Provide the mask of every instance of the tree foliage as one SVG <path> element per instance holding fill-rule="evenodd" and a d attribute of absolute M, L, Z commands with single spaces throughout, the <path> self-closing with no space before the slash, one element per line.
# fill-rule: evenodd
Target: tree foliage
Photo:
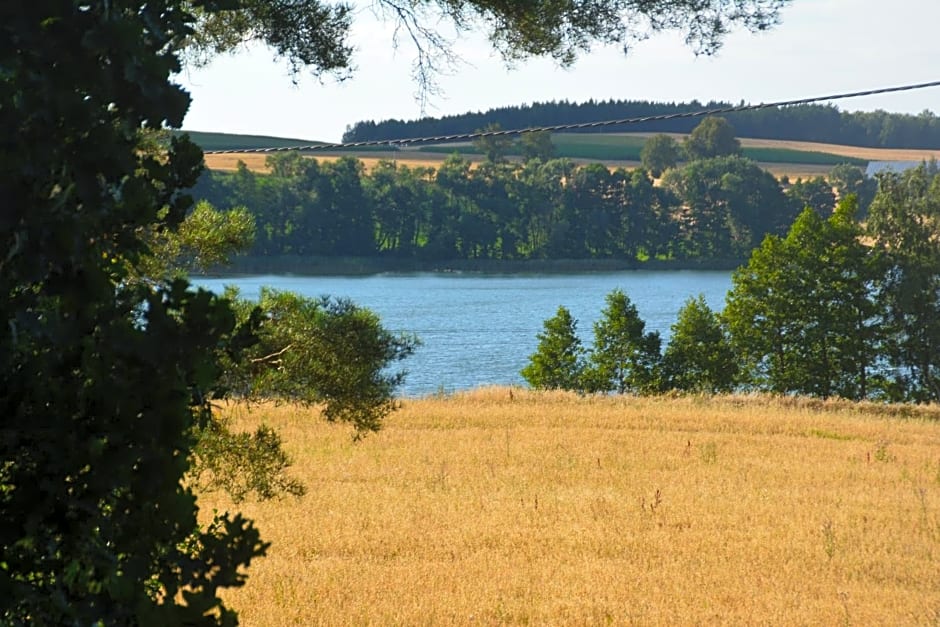
<path fill-rule="evenodd" d="M 473 140 L 473 145 L 479 152 L 483 154 L 486 160 L 491 163 L 498 163 L 505 162 L 508 154 L 514 142 L 512 136 L 498 134 L 504 129 L 498 124 L 490 124 L 483 128 L 476 131 L 484 134 Z"/>
<path fill-rule="evenodd" d="M 690 298 L 679 312 L 676 322 L 672 325 L 670 338 L 663 355 L 663 375 L 665 388 L 683 391 L 715 393 L 729 392 L 735 387 L 739 370 L 736 357 L 729 338 L 721 323 L 719 316 L 708 307 L 701 294 L 698 298 Z"/>
<path fill-rule="evenodd" d="M 852 197 L 840 203 L 834 215 L 825 220 L 809 207 L 800 215 L 785 238 L 769 236 L 753 254 L 748 264 L 736 271 L 723 315 L 730 329 L 736 351 L 750 374 L 752 383 L 783 393 L 796 393 L 822 397 L 837 396 L 853 399 L 867 398 L 875 393 L 881 338 L 879 307 L 874 297 L 873 286 L 880 276 L 880 258 L 861 241 L 861 229 L 855 219 L 857 205 Z"/>
<path fill-rule="evenodd" d="M 922 401 L 940 401 L 940 239 L 940 180 L 934 162 L 900 174 L 888 173 L 879 177 L 879 189 L 869 210 L 868 231 L 886 256 L 887 268 L 880 296 L 885 308 L 885 329 L 888 335 L 888 355 L 895 374 L 896 394 L 901 398 Z"/>
<path fill-rule="evenodd" d="M 413 353 L 418 341 L 410 336 L 393 334 L 382 327 L 377 315 L 346 300 L 329 298 L 311 299 L 292 293 L 263 288 L 257 303 L 239 298 L 236 290 L 229 289 L 226 296 L 233 299 L 238 319 L 247 324 L 253 317 L 261 319 L 257 332 L 258 341 L 246 351 L 247 359 L 231 364 L 222 377 L 228 391 L 235 398 L 250 400 L 283 400 L 308 404 L 321 404 L 327 421 L 351 423 L 359 436 L 379 429 L 382 421 L 395 407 L 394 392 L 404 378 L 404 371 L 391 371 L 393 366 Z"/>
<path fill-rule="evenodd" d="M 836 204 L 836 198 L 833 192 L 833 186 L 831 182 L 820 176 L 804 180 L 800 179 L 786 186 L 785 193 L 800 210 L 809 207 L 822 217 L 827 217 L 832 214 Z"/>
<path fill-rule="evenodd" d="M 582 376 L 584 368 L 584 350 L 577 333 L 577 322 L 566 307 L 560 306 L 555 316 L 544 321 L 544 330 L 537 335 L 539 342 L 536 352 L 530 356 L 530 362 L 521 372 L 524 379 L 535 389 L 551 389 L 580 390 L 582 386 Z"/>
<path fill-rule="evenodd" d="M 372 6 L 376 15 L 396 25 L 395 46 L 400 34 L 415 48 L 414 75 L 421 87 L 433 87 L 435 75 L 456 61 L 449 39 L 442 33 L 445 23 L 458 33 L 483 28 L 496 49 L 510 62 L 533 56 L 551 57 L 564 66 L 571 65 L 578 56 L 596 44 L 619 44 L 626 51 L 635 43 L 659 31 L 680 31 L 695 52 L 709 54 L 718 49 L 724 37 L 735 27 L 742 26 L 755 32 L 775 25 L 780 9 L 791 0 L 535 0 L 523 3 L 514 0 L 380 0 Z M 226 12 L 201 12 L 199 26 L 187 42 L 195 60 L 236 49 L 246 41 L 261 40 L 288 62 L 295 73 L 301 68 L 342 74 L 351 64 L 351 50 L 347 38 L 356 12 L 346 3 L 331 4 L 320 0 L 296 0 L 276 3 L 263 0 L 232 0 Z M 189 3 L 198 10 L 201 2 Z"/>
<path fill-rule="evenodd" d="M 158 224 L 151 226 L 144 237 L 148 248 L 148 254 L 142 257 L 136 269 L 144 277 L 161 279 L 176 276 L 184 276 L 190 272 L 202 272 L 229 263 L 233 255 L 247 251 L 254 242 L 256 229 L 254 216 L 244 207 L 238 207 L 225 211 L 219 211 L 205 200 L 198 202 L 176 229 L 161 228 Z"/>
<path fill-rule="evenodd" d="M 862 169 L 857 166 L 849 164 L 839 164 L 831 169 L 828 176 L 828 180 L 836 192 L 839 198 L 845 198 L 853 194 L 857 199 L 861 216 L 866 215 L 869 207 L 878 189 L 878 183 L 876 179 L 867 177 Z"/>
<path fill-rule="evenodd" d="M 585 375 L 590 390 L 597 392 L 613 391 L 620 394 L 628 392 L 647 393 L 657 391 L 659 387 L 661 338 L 657 332 L 645 333 L 645 322 L 641 319 L 635 306 L 623 291 L 616 289 L 605 297 L 606 306 L 601 313 L 601 317 L 594 325 L 594 340 L 589 356 L 589 370 Z"/>
<path fill-rule="evenodd" d="M 660 177 L 665 170 L 676 166 L 682 155 L 680 147 L 674 138 L 665 134 L 658 134 L 651 137 L 645 142 L 641 151 L 641 160 L 643 167 L 650 171 L 653 177 Z"/>
<path fill-rule="evenodd" d="M 288 152 L 268 158 L 272 174 L 258 174 L 243 168 L 234 173 L 213 172 L 194 192 L 217 206 L 245 206 L 256 220 L 258 234 L 250 255 L 373 256 L 413 259 L 548 259 L 599 258 L 641 260 L 651 257 L 694 259 L 744 259 L 766 233 L 783 234 L 802 207 L 802 201 L 784 193 L 777 179 L 751 161 L 737 156 L 696 161 L 668 171 L 659 187 L 644 169 L 612 169 L 600 163 L 577 166 L 567 159 L 535 160 L 525 163 L 486 162 L 472 169 L 470 161 L 453 154 L 435 169 L 387 161 L 368 171 L 359 162 L 348 158 L 329 164 Z"/>
<path fill-rule="evenodd" d="M 205 530 L 197 526 L 194 494 L 183 483 L 194 445 L 194 431 L 212 420 L 209 401 L 217 392 L 219 346 L 226 346 L 234 357 L 246 343 L 226 302 L 207 293 L 188 291 L 185 281 L 159 282 L 152 286 L 129 280 L 147 247 L 142 234 L 154 228 L 176 229 L 192 203 L 181 191 L 194 183 L 202 163 L 199 150 L 184 139 L 174 139 L 162 156 L 141 149 L 141 130 L 180 125 L 188 104 L 187 95 L 169 79 L 179 68 L 174 53 L 187 31 L 187 15 L 176 2 L 67 3 L 39 0 L 0 5 L 0 33 L 9 45 L 0 49 L 0 129 L 5 139 L 0 157 L 0 184 L 5 204 L 0 216 L 0 377 L 4 382 L 0 395 L 0 622 L 7 624 L 230 624 L 236 617 L 220 603 L 219 590 L 244 583 L 242 568 L 266 551 L 255 528 L 241 516 L 223 515 Z"/>
<path fill-rule="evenodd" d="M 550 132 L 546 131 L 534 131 L 524 133 L 520 136 L 518 141 L 520 146 L 523 160 L 526 162 L 537 159 L 543 162 L 551 160 L 555 155 L 555 147 L 552 141 Z"/>
<path fill-rule="evenodd" d="M 736 137 L 734 127 L 723 117 L 706 117 L 699 125 L 695 127 L 685 141 L 683 147 L 685 152 L 689 159 L 708 159 L 739 154 L 741 149 L 740 142 Z"/>
<path fill-rule="evenodd" d="M 766 234 L 783 235 L 800 210 L 785 196 L 779 183 L 772 175 L 749 160 L 738 156 L 729 156 L 693 161 L 666 173 L 662 185 L 683 201 L 679 226 L 683 255 L 694 258 L 742 258 L 747 256 Z"/>

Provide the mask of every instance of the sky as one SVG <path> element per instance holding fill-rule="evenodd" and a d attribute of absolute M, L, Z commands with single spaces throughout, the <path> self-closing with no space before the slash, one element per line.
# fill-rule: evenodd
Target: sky
<path fill-rule="evenodd" d="M 411 70 L 414 52 L 404 41 L 396 50 L 391 26 L 377 19 L 365 0 L 357 11 L 351 41 L 355 49 L 355 74 L 345 81 L 301 75 L 295 85 L 284 61 L 279 61 L 264 47 L 256 46 L 214 59 L 206 68 L 186 68 L 176 79 L 192 94 L 193 101 L 182 128 L 189 130 L 251 134 L 337 142 L 346 128 L 361 120 L 411 119 L 556 100 L 610 100 L 770 102 L 940 80 L 940 0 L 794 0 L 781 13 L 782 23 L 769 32 L 754 34 L 744 30 L 729 35 L 717 55 L 698 58 L 677 33 L 662 33 L 635 45 L 626 56 L 620 48 L 598 47 L 583 55 L 570 69 L 559 68 L 552 60 L 532 59 L 509 68 L 481 34 L 464 35 L 453 44 L 463 62 L 448 75 L 439 76 L 440 95 L 432 95 L 423 112 Z M 916 91 L 842 100 L 835 104 L 844 110 L 883 110 L 915 114 L 928 109 L 940 115 L 940 87 Z"/>

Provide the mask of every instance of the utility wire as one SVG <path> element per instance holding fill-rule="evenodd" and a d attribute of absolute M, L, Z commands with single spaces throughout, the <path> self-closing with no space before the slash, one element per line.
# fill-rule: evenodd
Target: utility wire
<path fill-rule="evenodd" d="M 206 150 L 203 154 L 266 153 L 292 151 L 329 151 L 342 149 L 379 146 L 386 146 L 396 148 L 417 144 L 426 144 L 473 140 L 478 138 L 519 135 L 534 132 L 552 132 L 635 124 L 647 122 L 699 117 L 771 108 L 801 105 L 888 93 L 916 90 L 940 86 L 940 80 L 922 83 L 830 95 L 769 103 L 752 104 L 709 109 L 689 112 L 590 122 L 565 124 L 519 129 L 500 130 L 391 140 L 377 140 L 343 143 L 326 143 L 310 145 L 224 150 Z"/>

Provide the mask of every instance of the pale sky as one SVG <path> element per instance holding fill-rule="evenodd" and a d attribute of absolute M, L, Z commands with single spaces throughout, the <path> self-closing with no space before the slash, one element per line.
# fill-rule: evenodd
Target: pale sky
<path fill-rule="evenodd" d="M 752 34 L 745 31 L 732 34 L 715 57 L 696 57 L 677 34 L 661 34 L 637 45 L 626 55 L 616 48 L 596 48 L 565 71 L 549 60 L 528 60 L 510 70 L 482 36 L 463 37 L 454 47 L 466 62 L 451 75 L 439 77 L 442 94 L 432 98 L 426 114 L 436 116 L 551 100 L 614 100 L 768 102 L 940 80 L 940 0 L 794 0 L 782 13 L 782 23 L 769 33 Z M 294 86 L 284 64 L 262 47 L 215 59 L 207 68 L 185 71 L 177 78 L 194 97 L 183 127 L 190 130 L 267 135 L 337 142 L 347 126 L 361 120 L 412 119 L 423 116 L 415 94 L 417 86 L 411 76 L 412 49 L 403 43 L 397 51 L 392 48 L 390 27 L 378 22 L 368 8 L 359 11 L 353 35 L 355 75 L 344 82 L 305 76 Z M 917 91 L 845 100 L 835 103 L 842 109 L 918 113 L 927 108 L 940 116 L 940 87 Z"/>

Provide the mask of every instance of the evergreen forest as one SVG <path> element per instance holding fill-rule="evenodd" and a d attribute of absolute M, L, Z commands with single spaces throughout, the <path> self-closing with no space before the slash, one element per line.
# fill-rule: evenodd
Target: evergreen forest
<path fill-rule="evenodd" d="M 783 107 L 772 107 L 722 114 L 743 137 L 817 142 L 869 147 L 900 148 L 933 148 L 940 144 L 940 118 L 926 110 L 917 115 L 890 113 L 883 110 L 847 112 L 831 104 L 808 104 Z M 564 100 L 503 107 L 437 118 L 429 117 L 413 120 L 359 121 L 349 127 L 343 137 L 344 142 L 387 140 L 470 133 L 490 125 L 498 125 L 508 130 L 680 114 L 706 110 L 731 108 L 745 103 L 711 102 L 663 103 L 659 102 L 618 100 L 575 102 Z M 690 133 L 701 119 L 687 117 L 631 124 L 627 127 L 601 127 L 576 131 L 585 133 L 618 130 L 633 132 Z"/>

